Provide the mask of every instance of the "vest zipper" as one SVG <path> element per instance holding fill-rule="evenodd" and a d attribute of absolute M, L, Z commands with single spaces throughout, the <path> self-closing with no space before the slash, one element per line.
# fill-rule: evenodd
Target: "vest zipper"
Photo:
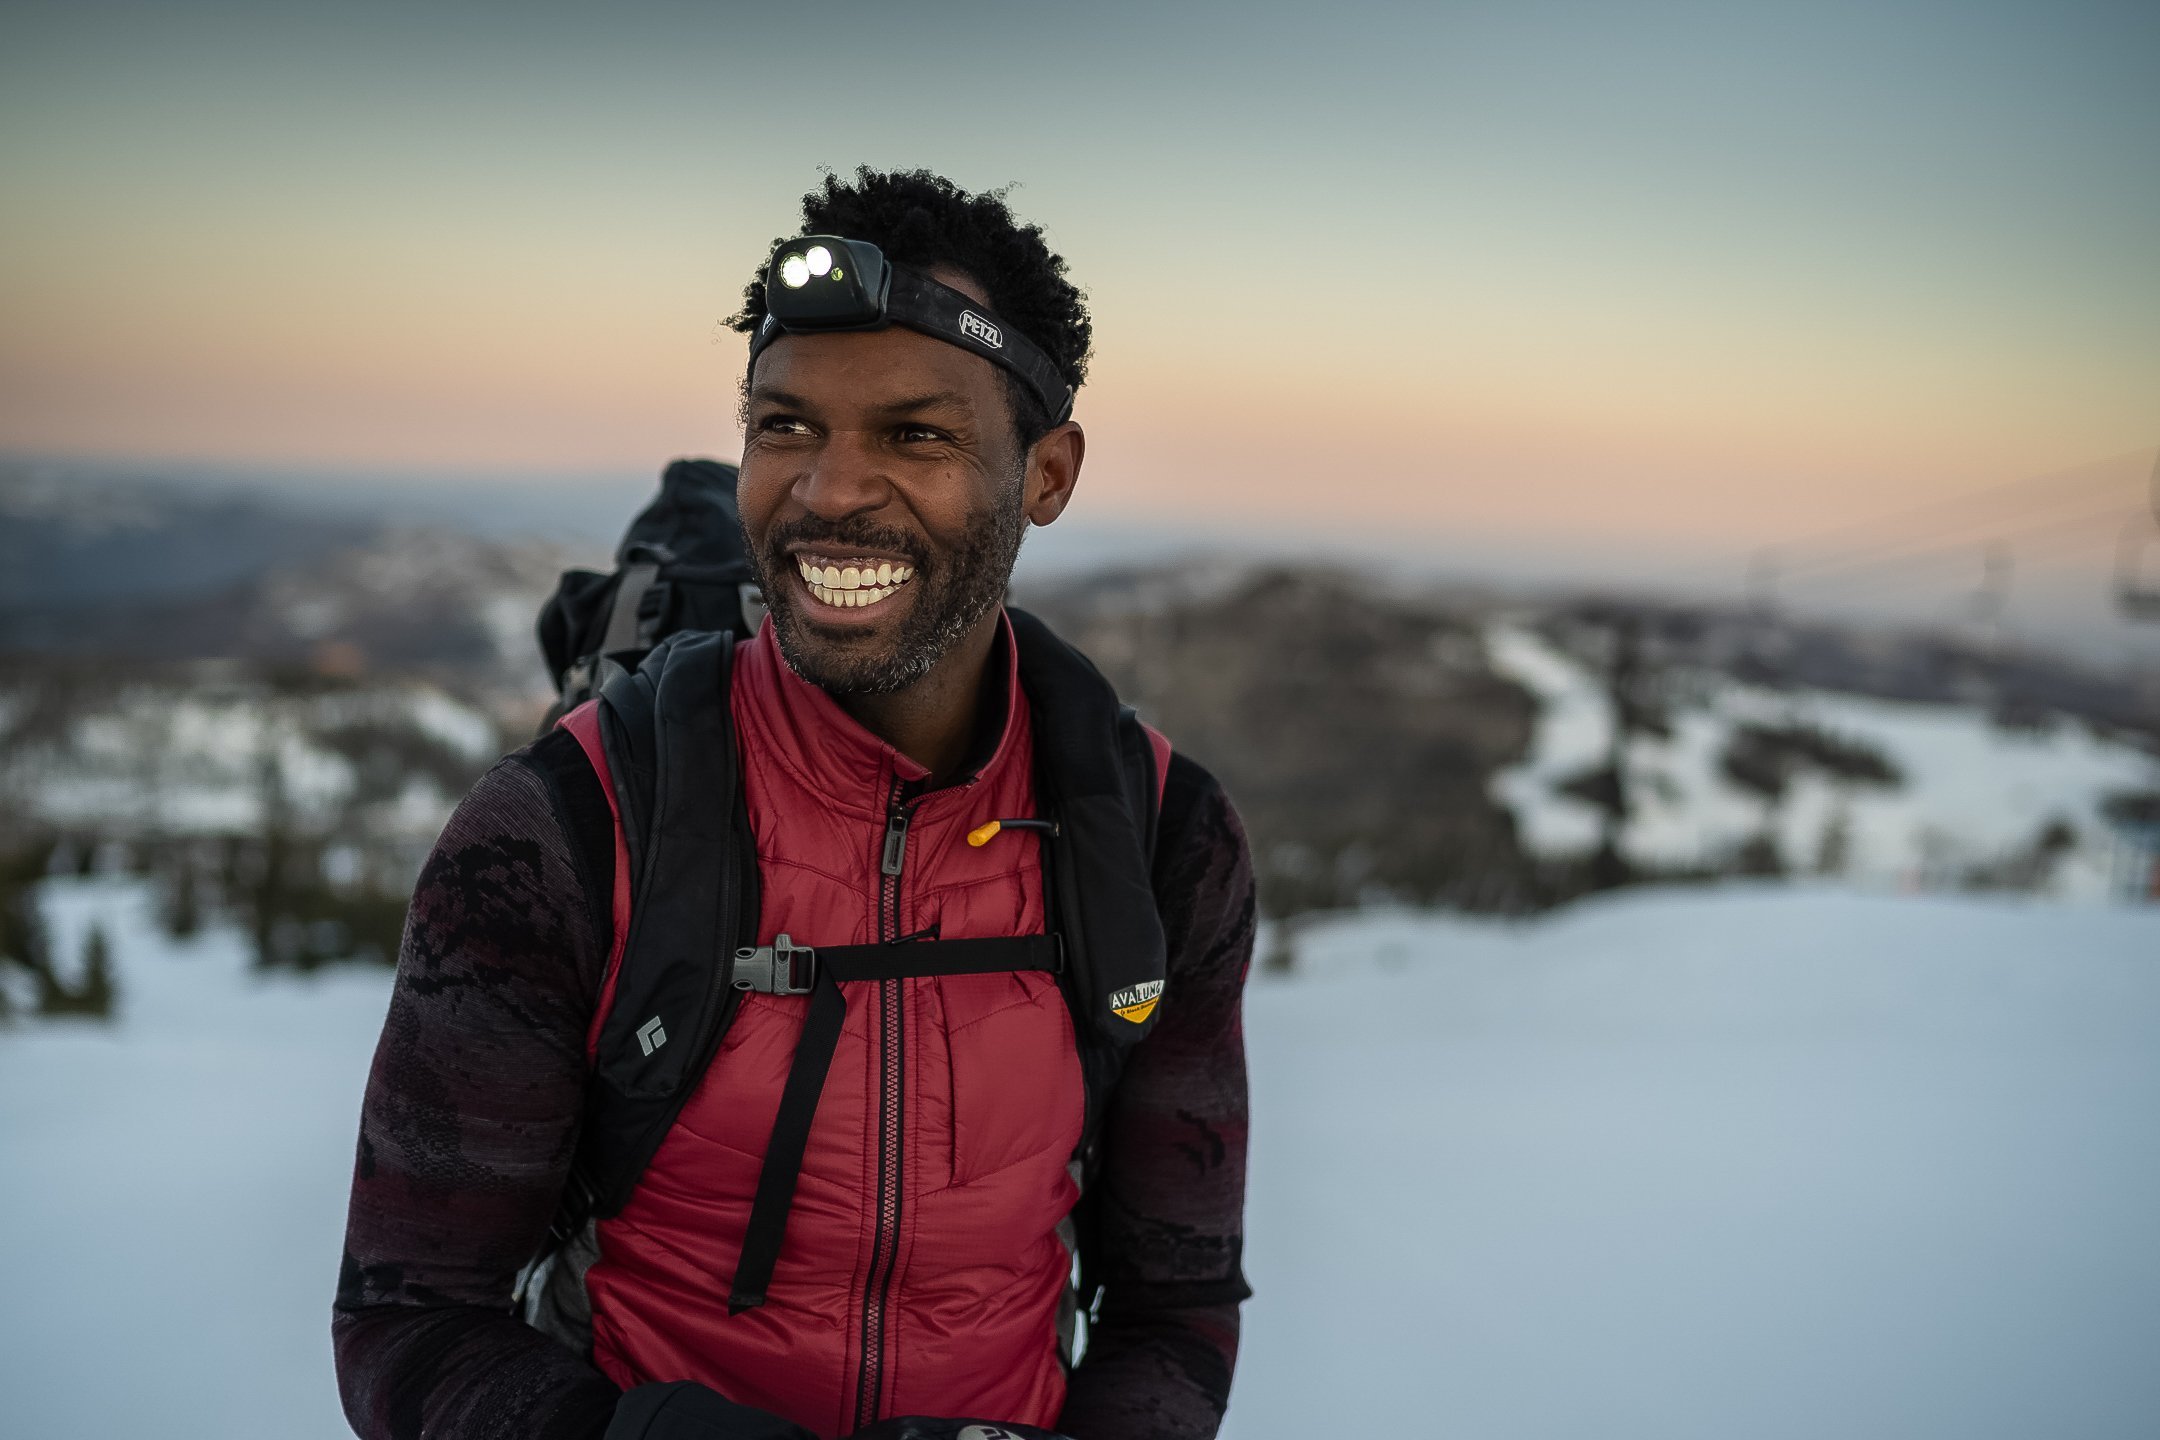
<path fill-rule="evenodd" d="M 879 1076 L 876 1210 L 872 1249 L 863 1302 L 860 1362 L 854 1428 L 862 1429 L 879 1419 L 886 1336 L 886 1311 L 895 1272 L 902 1201 L 902 1139 L 904 1116 L 904 986 L 900 980 L 879 980 Z M 919 787 L 896 779 L 889 794 L 881 862 L 879 942 L 893 942 L 903 933 L 901 890 L 908 828 Z"/>

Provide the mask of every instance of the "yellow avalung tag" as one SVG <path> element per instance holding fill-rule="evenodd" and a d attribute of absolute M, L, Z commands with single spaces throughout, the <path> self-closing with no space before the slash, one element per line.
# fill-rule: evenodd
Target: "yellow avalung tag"
<path fill-rule="evenodd" d="M 1126 1020 L 1137 1025 L 1145 1022 L 1157 1007 L 1163 988 L 1163 981 L 1157 980 L 1143 983 L 1114 992 L 1108 1000 L 1113 1013 Z"/>

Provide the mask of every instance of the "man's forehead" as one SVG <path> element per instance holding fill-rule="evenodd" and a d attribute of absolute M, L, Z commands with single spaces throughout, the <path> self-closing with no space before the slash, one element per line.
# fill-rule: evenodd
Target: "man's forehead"
<path fill-rule="evenodd" d="M 882 330 L 782 336 L 771 343 L 758 357 L 749 392 L 752 402 L 774 399 L 881 410 L 938 406 L 977 409 L 996 398 L 997 372 L 989 362 L 946 343 L 897 325 Z"/>
<path fill-rule="evenodd" d="M 987 289 L 966 271 L 945 265 L 936 265 L 928 268 L 924 273 L 937 282 L 958 291 L 987 308 L 995 308 Z"/>

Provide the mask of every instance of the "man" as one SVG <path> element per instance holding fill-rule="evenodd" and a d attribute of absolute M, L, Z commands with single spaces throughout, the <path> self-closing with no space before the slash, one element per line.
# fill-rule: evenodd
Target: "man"
<path fill-rule="evenodd" d="M 571 1350 L 512 1314 L 515 1277 L 545 1243 L 573 1160 L 594 1042 L 620 962 L 621 851 L 593 772 L 589 708 L 493 769 L 453 815 L 416 887 L 390 1011 L 367 1090 L 333 1332 L 346 1413 L 361 1436 L 439 1439 L 944 1437 L 1021 1425 L 1087 1440 L 1213 1436 L 1227 1400 L 1238 1329 L 1246 1102 L 1239 1006 L 1254 921 L 1250 866 L 1237 818 L 1211 776 L 1161 743 L 1152 882 L 1167 948 L 1159 1013 L 1126 1057 L 1103 1110 L 1093 1204 L 1103 1295 L 1076 1366 L 1062 1354 L 1085 1097 L 1073 1018 L 1052 973 L 945 974 L 845 982 L 846 1018 L 818 1093 L 768 1284 L 742 1299 L 767 1148 L 810 1004 L 800 993 L 750 994 L 619 1215 L 604 1220 L 584 1287 L 592 1310 L 590 1349 Z M 828 946 L 1039 935 L 1047 920 L 1032 752 L 1043 725 L 1016 679 L 1016 635 L 1000 604 L 1025 529 L 1063 513 L 1082 470 L 1083 432 L 1063 414 L 1085 374 L 1090 321 L 1060 259 L 994 195 L 970 195 L 935 175 L 862 172 L 805 197 L 806 232 L 875 245 L 900 285 L 964 306 L 963 335 L 920 322 L 801 334 L 771 321 L 765 280 L 752 283 L 738 326 L 754 333 L 738 497 L 770 619 L 736 654 L 728 693 L 760 883 L 758 938 Z"/>

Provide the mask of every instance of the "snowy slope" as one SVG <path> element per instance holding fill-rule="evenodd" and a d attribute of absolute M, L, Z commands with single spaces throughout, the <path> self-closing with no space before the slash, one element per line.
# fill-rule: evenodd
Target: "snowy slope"
<path fill-rule="evenodd" d="M 1308 936 L 1303 980 L 1256 987 L 1248 1000 L 1255 1110 L 1248 1266 L 1255 1289 L 1230 1433 L 1239 1440 L 1341 1433 L 1515 1437 L 1519 1440 L 2127 1437 L 2159 1434 L 2160 1142 L 2160 912 L 1748 889 L 1636 894 L 1523 927 L 1414 917 L 1364 917 Z"/>
<path fill-rule="evenodd" d="M 1715 867 L 1768 824 L 1789 866 L 1809 869 L 1841 811 L 1849 834 L 1843 874 L 1864 884 L 1937 889 L 1965 870 L 1998 862 L 2031 845 L 2044 826 L 2060 819 L 2076 837 L 2051 889 L 2062 898 L 2095 899 L 2109 895 L 2119 861 L 2099 806 L 2109 793 L 2160 788 L 2160 759 L 2121 741 L 2099 738 L 2074 721 L 2062 720 L 2041 731 L 2003 730 L 1976 706 L 1895 702 L 1805 688 L 1776 690 L 1706 673 L 1689 675 L 1675 703 L 1672 738 L 1636 737 L 1628 754 L 1639 807 L 1622 835 L 1622 850 L 1636 862 L 1671 867 Z M 1587 852 L 1598 840 L 1600 813 L 1558 792 L 1556 786 L 1605 760 L 1611 736 L 1610 707 L 1597 676 L 1523 624 L 1500 621 L 1487 634 L 1493 665 L 1539 697 L 1539 718 L 1529 757 L 1497 778 L 1494 794 L 1514 811 L 1528 845 L 1544 854 Z M 1870 744 L 1894 762 L 1904 779 L 1895 789 L 1840 787 L 1817 775 L 1802 775 L 1775 812 L 1719 774 L 1719 758 L 1736 725 L 1803 723 L 1837 736 Z"/>
<path fill-rule="evenodd" d="M 1743 888 L 1629 893 L 1526 925 L 1379 913 L 1315 927 L 1302 939 L 1299 977 L 1255 983 L 1247 1005 L 1255 1107 L 1248 1269 L 1255 1287 L 1228 1431 L 1233 1440 L 1305 1440 L 1348 1432 L 1548 1440 L 2137 1438 L 2160 1433 L 2160 1131 L 2160 911 Z M 258 981 L 228 938 L 174 951 L 139 914 L 113 931 L 124 992 L 117 1026 L 0 1030 L 0 1275 L 0 1431 L 56 1440 L 152 1435 L 226 1440 L 311 1440 L 341 1435 L 325 1333 L 359 1093 L 386 991 L 379 973 Z M 57 950 L 73 953 L 90 910 L 128 917 L 134 890 L 95 879 L 47 887 Z"/>

